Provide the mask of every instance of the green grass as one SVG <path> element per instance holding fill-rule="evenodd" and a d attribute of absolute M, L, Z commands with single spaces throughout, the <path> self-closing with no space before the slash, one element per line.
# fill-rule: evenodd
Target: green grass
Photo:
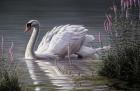
<path fill-rule="evenodd" d="M 18 76 L 14 73 L 12 73 L 12 74 L 5 70 L 5 71 L 2 72 L 0 82 L 0 91 L 21 91 L 21 87 L 22 89 L 20 82 L 19 84 Z"/>
<path fill-rule="evenodd" d="M 109 32 L 108 30 L 110 44 L 112 48 L 107 52 L 103 55 L 104 64 L 102 68 L 101 69 L 100 74 L 109 78 L 110 80 L 110 86 L 120 90 L 131 91 L 140 91 L 140 69 L 140 34 L 139 30 L 140 26 L 140 21 L 138 18 L 138 13 L 133 13 L 139 10 L 138 6 L 136 6 L 132 5 L 129 9 L 127 8 L 129 12 L 128 11 L 128 16 L 126 19 L 126 15 L 123 13 L 127 12 L 125 10 L 123 11 L 120 9 L 122 8 L 120 4 L 119 6 L 118 3 L 114 2 L 113 5 L 117 5 L 117 14 L 114 15 L 113 12 L 110 12 L 110 13 L 112 17 L 112 24 L 111 28 L 112 28 Z M 121 2 L 119 1 L 118 1 L 119 3 Z"/>
<path fill-rule="evenodd" d="M 20 83 L 17 71 L 16 65 L 8 61 L 8 59 L 4 58 L 2 59 L 0 59 L 0 91 L 22 91 L 23 87 L 23 84 Z"/>
<path fill-rule="evenodd" d="M 104 65 L 100 73 L 105 76 L 106 76 L 111 79 L 116 79 L 115 80 L 115 81 L 113 80 L 112 82 L 112 86 L 113 86 L 118 89 L 127 89 L 127 90 L 131 88 L 137 88 L 140 89 L 140 88 L 138 88 L 140 83 L 140 78 L 139 80 L 140 74 L 140 63 L 139 59 L 140 61 L 140 55 L 139 57 L 140 53 L 139 48 L 131 47 L 133 48 L 122 46 L 120 47 L 122 48 L 118 48 L 117 50 L 109 51 L 111 52 L 107 53 L 104 59 Z"/>

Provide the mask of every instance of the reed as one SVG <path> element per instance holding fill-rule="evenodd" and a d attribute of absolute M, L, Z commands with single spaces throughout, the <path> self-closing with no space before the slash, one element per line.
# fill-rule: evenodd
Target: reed
<path fill-rule="evenodd" d="M 2 69 L 1 72 L 0 86 L 0 91 L 21 91 L 21 87 L 22 88 L 18 78 L 17 73 L 12 71 L 13 72 L 9 72 L 9 70 L 6 70 Z"/>
<path fill-rule="evenodd" d="M 23 88 L 23 87 L 19 80 L 17 72 L 16 64 L 13 63 L 14 59 L 13 58 L 13 46 L 14 48 L 13 41 L 10 48 L 9 49 L 9 54 L 8 58 L 4 58 L 4 54 L 3 53 L 4 49 L 3 45 L 4 47 L 4 39 L 2 35 L 1 48 L 1 52 L 0 67 L 0 91 L 24 91 L 22 90 Z"/>

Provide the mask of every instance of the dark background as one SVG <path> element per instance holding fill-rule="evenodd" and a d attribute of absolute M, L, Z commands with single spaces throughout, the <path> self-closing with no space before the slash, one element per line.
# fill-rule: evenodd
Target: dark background
<path fill-rule="evenodd" d="M 56 25 L 67 24 L 81 24 L 90 27 L 98 28 L 99 27 L 103 27 L 103 24 L 105 17 L 106 10 L 108 6 L 107 6 L 109 2 L 106 2 L 109 0 L 0 0 L 0 21 L 1 19 L 0 26 L 0 30 L 2 29 L 6 29 L 3 27 L 7 25 L 11 26 L 11 30 L 14 27 L 19 28 L 17 27 L 22 27 L 28 20 L 32 19 L 36 19 L 40 21 L 42 26 L 45 27 L 52 27 Z"/>

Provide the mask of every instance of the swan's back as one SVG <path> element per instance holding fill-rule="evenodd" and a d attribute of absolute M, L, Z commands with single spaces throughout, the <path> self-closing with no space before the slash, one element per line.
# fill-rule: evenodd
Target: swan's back
<path fill-rule="evenodd" d="M 63 25 L 61 26 L 55 27 L 50 31 L 45 34 L 47 35 L 45 35 L 40 43 L 36 52 L 36 54 L 44 54 L 49 53 L 61 56 L 65 56 L 67 53 L 68 47 L 69 45 L 71 54 L 77 52 L 80 48 L 83 43 L 83 42 L 85 39 L 85 35 L 86 35 L 88 30 L 84 27 L 81 25 Z"/>

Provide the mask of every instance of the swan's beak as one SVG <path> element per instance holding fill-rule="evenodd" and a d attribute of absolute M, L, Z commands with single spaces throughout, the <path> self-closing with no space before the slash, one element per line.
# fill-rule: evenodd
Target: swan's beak
<path fill-rule="evenodd" d="M 31 23 L 27 23 L 26 26 L 26 28 L 24 32 L 27 33 L 25 32 L 31 31 L 32 27 L 31 28 Z"/>

